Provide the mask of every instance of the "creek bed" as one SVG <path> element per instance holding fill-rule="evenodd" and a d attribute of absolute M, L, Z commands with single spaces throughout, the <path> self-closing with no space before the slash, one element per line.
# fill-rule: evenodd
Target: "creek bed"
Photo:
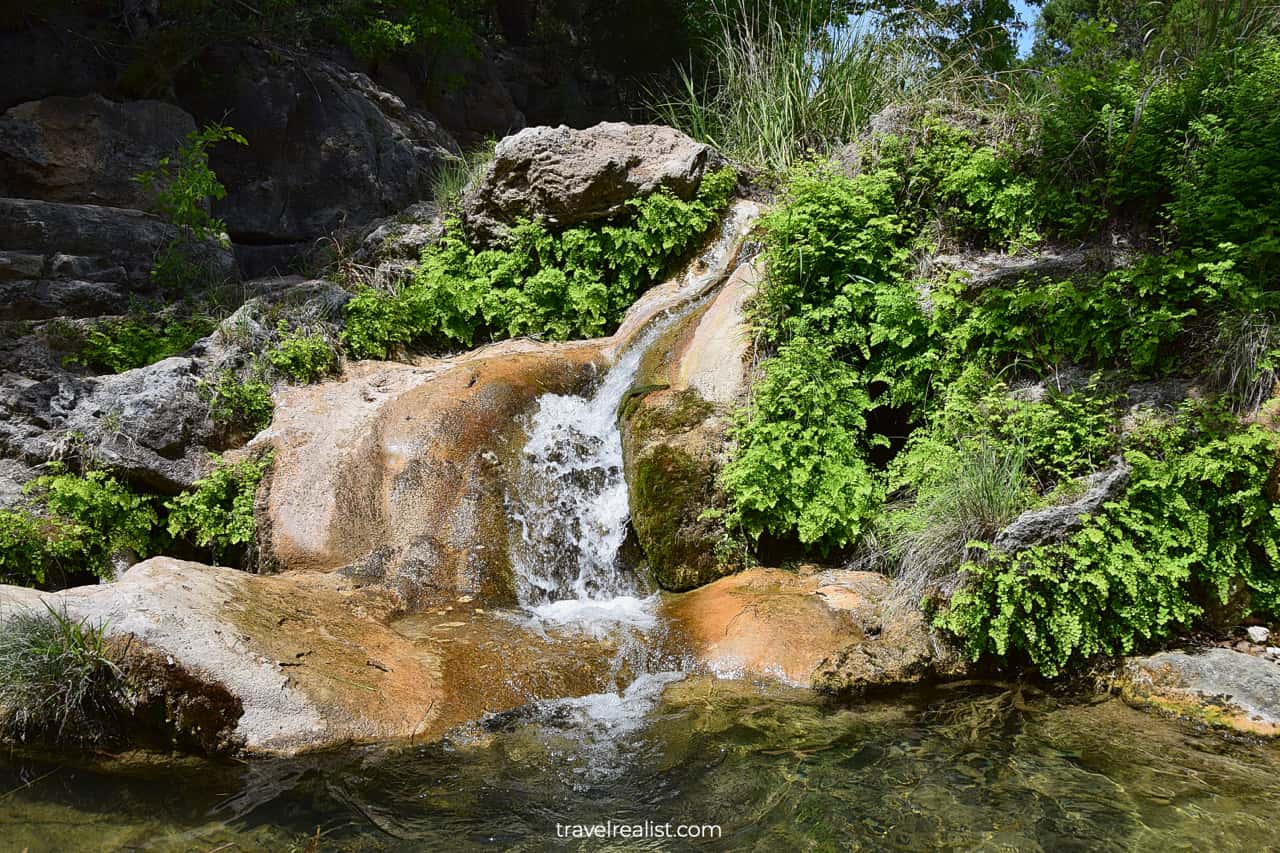
<path fill-rule="evenodd" d="M 0 838 L 13 850 L 454 850 L 458 849 L 965 850 L 1272 850 L 1280 834 L 1280 745 L 1227 739 L 1130 709 L 1114 698 L 1011 695 L 994 685 L 918 691 L 852 705 L 825 702 L 807 691 L 699 676 L 644 675 L 625 692 L 535 704 L 454 732 L 433 745 L 367 746 L 285 760 L 216 763 L 132 755 L 85 764 L 50 763 L 8 755 L 0 759 Z M 557 837 L 557 825 L 611 821 L 628 823 L 719 824 L 721 838 L 696 842 L 663 840 L 576 841 Z"/>

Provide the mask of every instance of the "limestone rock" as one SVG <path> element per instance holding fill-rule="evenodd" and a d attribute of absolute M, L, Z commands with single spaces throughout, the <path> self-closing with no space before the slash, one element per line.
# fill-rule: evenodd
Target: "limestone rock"
<path fill-rule="evenodd" d="M 162 157 L 172 154 L 195 127 L 192 117 L 178 107 L 158 101 L 137 101 L 117 104 L 97 95 L 81 97 L 52 97 L 15 106 L 0 116 L 0 196 L 140 209 L 147 209 L 156 191 L 148 192 L 132 178 L 140 173 L 155 168 Z"/>
<path fill-rule="evenodd" d="M 1090 475 L 1087 481 L 1087 491 L 1073 502 L 1023 512 L 995 537 L 994 547 L 1010 552 L 1016 552 L 1032 546 L 1062 541 L 1071 533 L 1083 526 L 1083 518 L 1097 512 L 1108 502 L 1122 494 L 1127 487 L 1132 468 L 1125 463 L 1121 463 L 1114 468 Z"/>
<path fill-rule="evenodd" d="M 1171 651 L 1127 660 L 1118 678 L 1121 695 L 1130 705 L 1158 710 L 1193 721 L 1248 734 L 1280 737 L 1280 666 L 1265 658 L 1221 648 L 1211 648 L 1199 651 Z"/>
<path fill-rule="evenodd" d="M 352 740 L 410 735 L 431 724 L 440 692 L 434 673 L 415 656 L 414 644 L 385 625 L 395 605 L 384 593 L 360 592 L 334 575 L 294 575 L 268 577 L 160 557 L 135 565 L 113 583 L 47 593 L 0 585 L 0 619 L 15 608 L 48 605 L 103 628 L 109 640 L 132 651 L 125 659 L 126 680 L 134 705 L 168 708 L 176 742 L 214 752 L 243 748 L 255 752 L 289 752 Z"/>
<path fill-rule="evenodd" d="M 150 276 L 156 254 L 178 236 L 177 229 L 157 218 L 135 210 L 80 204 L 69 204 L 0 197 L 0 303 L 9 306 L 9 320 L 42 319 L 58 316 L 82 317 L 124 312 L 132 297 L 155 292 Z M 229 251 L 211 242 L 194 247 L 193 262 L 213 279 L 229 279 L 235 276 L 234 259 Z"/>
<path fill-rule="evenodd" d="M 742 310 L 758 282 L 759 266 L 751 262 L 738 266 L 709 306 L 691 315 L 652 347 L 637 382 L 641 392 L 624 407 L 622 425 L 624 458 L 633 526 L 655 580 L 664 590 L 683 591 L 705 584 L 733 570 L 733 564 L 719 550 L 724 534 L 720 523 L 703 517 L 704 512 L 726 506 L 717 480 L 729 447 L 728 430 L 732 411 L 740 401 L 748 383 L 750 334 Z"/>
<path fill-rule="evenodd" d="M 213 47 L 176 81 L 177 100 L 201 122 L 219 121 L 233 126 L 247 138 L 248 146 L 220 145 L 210 151 L 210 164 L 228 190 L 227 197 L 214 205 L 214 212 L 225 220 L 233 242 L 298 251 L 314 238 L 402 210 L 413 202 L 429 198 L 431 175 L 444 159 L 457 153 L 456 143 L 427 115 L 413 109 L 365 76 L 320 58 L 275 55 L 249 44 Z"/>
<path fill-rule="evenodd" d="M 752 569 L 665 600 L 662 613 L 671 620 L 671 632 L 689 645 L 694 660 L 712 672 L 726 676 L 769 676 L 797 686 L 811 686 L 824 692 L 847 693 L 878 687 L 898 686 L 960 674 L 964 669 L 957 656 L 941 645 L 932 635 L 918 612 L 886 608 L 893 589 L 882 574 L 838 570 L 802 573 L 772 569 Z"/>
<path fill-rule="evenodd" d="M 565 126 L 527 128 L 497 143 L 492 164 L 464 198 L 464 220 L 468 233 L 480 242 L 490 240 L 521 218 L 543 218 L 554 228 L 566 228 L 580 223 L 608 218 L 623 212 L 628 200 L 649 195 L 664 187 L 686 200 L 694 195 L 704 174 L 721 162 L 714 150 L 669 127 L 606 122 L 578 131 Z"/>

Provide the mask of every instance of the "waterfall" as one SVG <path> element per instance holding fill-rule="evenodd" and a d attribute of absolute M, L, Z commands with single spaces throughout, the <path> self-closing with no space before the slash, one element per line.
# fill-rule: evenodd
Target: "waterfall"
<path fill-rule="evenodd" d="M 619 569 L 619 552 L 628 532 L 629 508 L 618 419 L 619 407 L 634 381 L 642 357 L 655 338 L 678 318 L 674 311 L 658 319 L 612 363 L 589 396 L 544 394 L 529 420 L 516 488 L 509 498 L 513 529 L 512 552 L 520 604 L 529 608 L 564 600 L 601 601 L 637 595 L 636 580 Z"/>

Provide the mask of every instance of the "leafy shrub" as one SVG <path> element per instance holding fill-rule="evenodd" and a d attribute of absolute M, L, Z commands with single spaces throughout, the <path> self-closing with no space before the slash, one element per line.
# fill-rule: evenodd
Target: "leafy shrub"
<path fill-rule="evenodd" d="M 307 334 L 299 332 L 289 332 L 283 322 L 278 328 L 280 339 L 266 354 L 267 359 L 275 369 L 290 379 L 305 384 L 314 382 L 333 373 L 338 367 L 338 355 L 333 345 L 321 334 Z"/>
<path fill-rule="evenodd" d="M 270 455 L 230 463 L 214 454 L 214 469 L 191 488 L 166 504 L 169 510 L 168 531 L 173 536 L 190 538 L 198 547 L 210 549 L 215 563 L 236 550 L 253 544 L 257 535 L 253 509 L 257 488 L 271 461 Z"/>
<path fill-rule="evenodd" d="M 258 377 L 256 369 L 251 369 L 242 375 L 229 368 L 220 372 L 214 380 L 202 380 L 199 388 L 209 407 L 209 415 L 216 424 L 232 431 L 255 434 L 269 425 L 273 414 L 273 405 L 270 385 Z"/>
<path fill-rule="evenodd" d="M 63 586 L 68 579 L 111 578 L 115 572 L 114 560 L 120 556 L 147 557 L 158 547 L 154 532 L 159 519 L 153 498 L 135 492 L 104 471 L 89 471 L 79 475 L 59 470 L 30 482 L 24 489 L 32 508 L 0 511 L 0 576 L 5 582 L 36 586 L 55 582 Z"/>
<path fill-rule="evenodd" d="M 208 318 L 195 317 L 184 320 L 174 319 L 162 322 L 158 320 L 129 319 L 106 323 L 89 331 L 79 351 L 67 359 L 67 363 L 80 364 L 93 369 L 113 373 L 117 373 L 151 364 L 187 350 L 198 340 L 213 331 L 213 324 Z"/>
<path fill-rule="evenodd" d="M 9 735 L 19 740 L 93 742 L 101 732 L 104 719 L 116 714 L 120 706 L 120 674 L 101 627 L 46 606 L 46 612 L 22 610 L 6 614 L 0 621 L 0 693 L 0 707 L 7 713 L 2 725 Z"/>
<path fill-rule="evenodd" d="M 537 223 L 525 222 L 514 226 L 499 247 L 476 251 L 467 245 L 456 222 L 450 223 L 442 240 L 425 250 L 413 281 L 393 294 L 366 288 L 347 303 L 343 343 L 356 358 L 386 358 L 393 348 L 418 342 L 470 346 L 481 336 L 493 339 L 535 334 L 557 340 L 602 335 L 618 322 L 626 308 L 680 255 L 715 223 L 736 184 L 736 174 L 726 169 L 706 176 L 694 200 L 684 201 L 665 191 L 628 202 L 635 215 L 627 224 L 572 228 L 556 234 Z"/>
<path fill-rule="evenodd" d="M 1280 602 L 1280 509 L 1265 496 L 1265 484 L 1278 449 L 1275 436 L 1262 428 L 1213 423 L 1201 418 L 1193 426 L 1185 423 L 1157 431 L 1144 445 L 1131 448 L 1125 456 L 1134 468 L 1127 495 L 1107 506 L 1064 544 L 1034 547 L 1012 555 L 1001 553 L 965 566 L 968 582 L 935 621 L 962 639 L 972 657 L 992 656 L 1030 665 L 1050 677 L 1100 654 L 1122 654 L 1192 624 L 1203 610 L 1193 591 L 1204 587 L 1225 603 L 1233 580 L 1242 579 L 1252 593 L 1256 612 L 1275 615 Z"/>

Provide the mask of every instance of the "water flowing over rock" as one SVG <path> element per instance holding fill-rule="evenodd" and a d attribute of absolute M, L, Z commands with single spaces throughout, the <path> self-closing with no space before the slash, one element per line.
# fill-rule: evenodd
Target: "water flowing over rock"
<path fill-rule="evenodd" d="M 0 195 L 56 202 L 91 204 L 147 210 L 155 195 L 133 179 L 139 173 L 156 168 L 161 159 L 172 154 L 196 126 L 190 115 L 174 105 L 151 100 L 116 103 L 95 94 L 79 98 L 53 97 L 17 105 L 0 116 Z"/>
<path fill-rule="evenodd" d="M 493 162 L 464 198 L 464 221 L 469 234 L 480 242 L 490 240 L 522 218 L 543 219 L 556 229 L 615 216 L 625 211 L 627 201 L 644 197 L 664 188 L 687 200 L 695 194 L 703 176 L 719 164 L 719 157 L 712 149 L 669 127 L 605 122 L 581 131 L 562 126 L 528 128 L 501 141 L 495 149 Z"/>

